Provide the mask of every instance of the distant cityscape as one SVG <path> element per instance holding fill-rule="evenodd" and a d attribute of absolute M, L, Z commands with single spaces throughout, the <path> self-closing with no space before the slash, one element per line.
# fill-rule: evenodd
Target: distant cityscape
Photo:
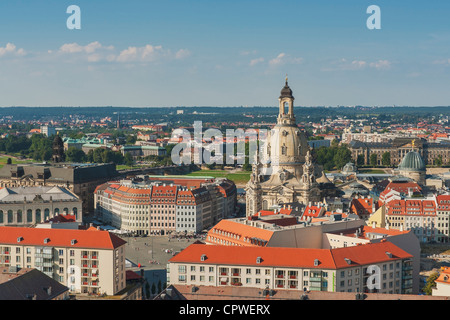
<path fill-rule="evenodd" d="M 373 300 L 445 300 L 450 294 L 450 225 L 450 140 L 449 107 L 339 107 L 331 108 L 294 106 L 294 93 L 286 79 L 277 108 L 265 107 L 81 108 L 0 108 L 0 299 L 145 300 L 235 299 L 288 300 Z M 171 156 L 175 146 L 184 141 L 177 128 L 193 132 L 193 121 L 202 121 L 204 129 L 269 129 L 270 135 L 259 146 L 260 160 L 252 165 L 247 154 L 226 154 L 225 144 L 249 146 L 249 137 L 237 137 L 232 141 L 221 141 L 223 156 L 232 156 L 233 163 L 214 162 L 174 164 Z M 189 148 L 206 151 L 208 142 L 201 138 L 200 143 L 191 140 Z M 19 299 L 16 292 L 23 289 Z"/>

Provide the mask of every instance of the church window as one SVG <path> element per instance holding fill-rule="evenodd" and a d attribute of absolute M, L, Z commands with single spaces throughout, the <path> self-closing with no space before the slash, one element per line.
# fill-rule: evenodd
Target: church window
<path fill-rule="evenodd" d="M 283 155 L 287 155 L 287 148 L 284 144 L 281 149 L 282 156 Z"/>

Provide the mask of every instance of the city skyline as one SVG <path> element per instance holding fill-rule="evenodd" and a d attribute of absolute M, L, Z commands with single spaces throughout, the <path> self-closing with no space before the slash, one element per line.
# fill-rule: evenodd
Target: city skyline
<path fill-rule="evenodd" d="M 423 1 L 409 1 L 401 4 L 384 1 L 346 1 L 336 4 L 328 0 L 313 4 L 305 1 L 230 1 L 149 2 L 135 1 L 48 1 L 41 3 L 26 1 L 0 3 L 0 67 L 1 107 L 18 106 L 120 106 L 143 107 L 186 106 L 275 106 L 274 94 L 283 86 L 286 73 L 295 94 L 295 105 L 308 106 L 366 105 L 372 106 L 395 105 L 425 106 L 448 105 L 448 94 L 450 58 L 450 28 L 445 20 L 450 4 L 442 2 L 430 4 Z M 66 8 L 77 4 L 81 9 L 81 30 L 68 30 Z M 381 30 L 369 30 L 365 24 L 370 15 L 365 12 L 370 5 L 378 5 L 381 10 Z"/>

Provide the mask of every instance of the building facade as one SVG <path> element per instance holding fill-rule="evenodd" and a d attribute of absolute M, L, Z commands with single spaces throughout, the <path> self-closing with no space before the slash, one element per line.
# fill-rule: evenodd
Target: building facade
<path fill-rule="evenodd" d="M 103 184 L 96 189 L 95 193 L 96 213 L 102 221 L 124 231 L 139 235 L 164 235 L 183 232 L 197 233 L 212 226 L 222 219 L 233 213 L 236 205 L 236 187 L 230 180 L 216 180 L 212 178 L 196 178 L 179 176 L 175 179 L 153 176 L 144 178 L 147 180 L 125 180 Z"/>
<path fill-rule="evenodd" d="M 274 290 L 280 289 L 293 290 L 341 292 L 374 292 L 395 294 L 412 292 L 412 256 L 388 241 L 351 247 L 330 250 L 326 249 L 286 248 L 215 246 L 200 244 L 192 244 L 168 261 L 168 281 L 169 285 L 214 286 L 218 288 L 231 286 L 246 287 Z M 372 283 L 372 270 L 378 270 L 378 282 Z"/>
<path fill-rule="evenodd" d="M 360 155 L 363 160 L 364 165 L 371 165 L 370 159 L 373 153 L 376 155 L 376 161 L 377 165 L 382 165 L 382 158 L 384 153 L 389 153 L 390 159 L 390 166 L 398 166 L 407 153 L 411 151 L 415 151 L 419 153 L 426 165 L 438 165 L 439 163 L 446 164 L 450 163 L 450 143 L 437 143 L 429 142 L 422 138 L 417 138 L 412 137 L 408 138 L 395 138 L 387 142 L 365 142 L 354 140 L 349 143 L 349 147 L 351 151 L 353 160 L 356 161 Z"/>
<path fill-rule="evenodd" d="M 23 187 L 54 186 L 63 187 L 69 190 L 78 196 L 82 202 L 82 208 L 83 214 L 89 214 L 94 212 L 94 191 L 97 186 L 106 182 L 118 175 L 115 164 L 81 164 L 59 163 L 57 164 L 22 164 L 18 165 L 12 164 L 7 164 L 0 168 L 0 187 L 5 188 Z"/>
<path fill-rule="evenodd" d="M 321 201 L 322 197 L 317 179 L 323 175 L 321 169 L 313 163 L 309 145 L 304 132 L 297 126 L 294 111 L 294 98 L 286 78 L 286 83 L 279 98 L 279 113 L 276 124 L 269 133 L 267 139 L 262 147 L 261 156 L 258 152 L 259 159 L 253 166 L 253 171 L 250 180 L 246 186 L 246 203 L 247 217 L 257 212 L 286 203 L 299 202 L 304 203 Z"/>
<path fill-rule="evenodd" d="M 0 226 L 30 226 L 45 222 L 60 215 L 65 216 L 70 216 L 75 222 L 82 222 L 82 201 L 75 194 L 64 188 L 63 187 L 26 187 L 4 188 L 0 190 Z"/>
<path fill-rule="evenodd" d="M 0 266 L 26 268 L 35 268 L 62 284 L 66 285 L 72 293 L 92 294 L 96 295 L 101 294 L 114 295 L 124 289 L 126 285 L 125 268 L 125 246 L 126 242 L 107 231 L 102 231 L 92 228 L 85 230 L 70 230 L 15 227 L 0 227 Z"/>

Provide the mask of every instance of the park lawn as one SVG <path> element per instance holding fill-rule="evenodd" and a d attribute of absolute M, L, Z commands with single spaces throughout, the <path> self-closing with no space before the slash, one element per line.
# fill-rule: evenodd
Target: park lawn
<path fill-rule="evenodd" d="M 0 155 L 0 168 L 7 164 L 7 159 L 10 158 L 11 158 L 12 162 L 12 164 L 20 164 L 29 163 L 33 163 L 33 160 L 31 159 L 19 160 L 13 157 L 6 156 L 2 155 L 1 157 Z"/>
<path fill-rule="evenodd" d="M 376 169 L 366 170 L 362 169 L 357 171 L 359 171 L 359 173 L 364 174 L 385 174 L 385 171 L 384 170 Z"/>
<path fill-rule="evenodd" d="M 192 172 L 186 175 L 191 176 L 211 176 L 217 178 L 226 178 L 236 183 L 237 184 L 241 184 L 246 183 L 249 181 L 251 172 L 249 171 L 234 172 L 232 173 L 228 171 L 224 170 L 202 170 L 198 171 Z"/>

